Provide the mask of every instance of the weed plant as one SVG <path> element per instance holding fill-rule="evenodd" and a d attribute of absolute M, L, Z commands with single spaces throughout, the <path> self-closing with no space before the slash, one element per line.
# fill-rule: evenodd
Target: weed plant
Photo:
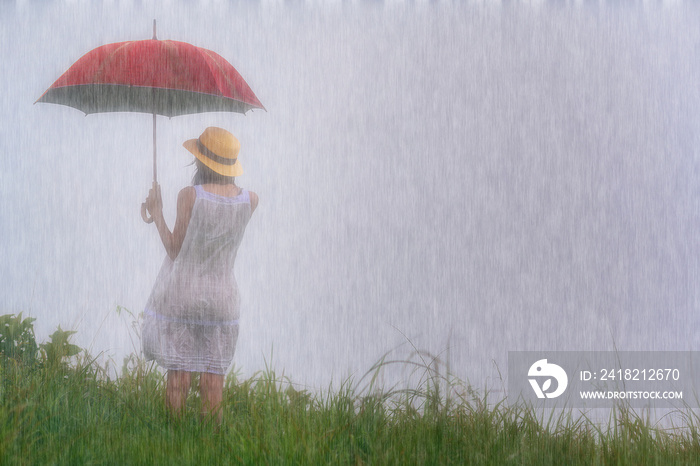
<path fill-rule="evenodd" d="M 163 374 L 133 354 L 128 358 L 121 376 L 113 379 L 86 353 L 69 343 L 71 333 L 58 329 L 47 344 L 36 345 L 31 321 L 20 316 L 0 316 L 0 464 L 419 464 L 471 464 L 516 465 L 561 464 L 652 465 L 697 464 L 700 454 L 697 418 L 688 413 L 688 428 L 678 434 L 652 428 L 649 422 L 623 406 L 613 411 L 608 428 L 603 429 L 583 417 L 574 418 L 570 412 L 544 422 L 527 406 L 508 406 L 502 401 L 493 405 L 469 387 L 435 371 L 433 359 L 427 365 L 423 354 L 413 363 L 425 374 L 419 387 L 385 390 L 375 387 L 377 372 L 392 362 L 380 361 L 356 385 L 349 379 L 337 389 L 318 394 L 297 388 L 288 378 L 280 378 L 270 369 L 242 381 L 235 373 L 228 375 L 224 391 L 223 422 L 220 426 L 200 417 L 200 403 L 195 389 L 191 392 L 184 415 L 172 419 L 165 408 Z M 369 378 L 369 386 L 359 388 Z"/>

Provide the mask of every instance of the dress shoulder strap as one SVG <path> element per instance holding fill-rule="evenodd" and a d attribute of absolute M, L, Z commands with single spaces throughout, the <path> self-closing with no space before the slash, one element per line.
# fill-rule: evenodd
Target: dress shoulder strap
<path fill-rule="evenodd" d="M 250 197 L 249 192 L 247 189 L 241 188 L 241 191 L 237 197 L 238 198 L 242 198 L 240 199 L 244 202 L 250 203 Z"/>

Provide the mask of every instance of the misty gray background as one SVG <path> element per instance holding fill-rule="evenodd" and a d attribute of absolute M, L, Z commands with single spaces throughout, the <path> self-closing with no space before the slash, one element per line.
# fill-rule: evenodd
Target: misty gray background
<path fill-rule="evenodd" d="M 641 2 L 632 6 L 593 2 L 290 2 L 164 2 L 153 5 L 136 2 L 28 2 L 0 5 L 0 103 L 0 312 L 34 316 L 38 340 L 46 340 L 57 326 L 78 331 L 74 342 L 117 364 L 136 347 L 130 317 L 116 314 L 118 305 L 140 314 L 165 253 L 154 226 L 143 224 L 138 211 L 151 183 L 152 128 L 150 115 L 131 113 L 85 115 L 70 107 L 33 103 L 69 66 L 89 50 L 106 43 L 151 38 L 153 18 L 158 20 L 158 38 L 182 41 L 216 51 L 235 66 L 268 110 L 244 115 L 219 113 L 158 119 L 159 174 L 168 222 L 174 225 L 176 193 L 192 179 L 191 156 L 180 144 L 211 125 L 227 128 L 239 137 L 244 171 L 237 184 L 257 192 L 261 200 L 241 246 L 235 271 L 242 294 L 241 330 L 234 363 L 247 376 L 268 365 L 299 383 L 322 389 L 351 375 L 358 378 L 387 352 L 396 359 L 409 359 L 414 347 L 440 356 L 456 375 L 479 388 L 503 388 L 509 350 L 697 350 L 699 245 L 700 81 L 700 7 L 690 2 Z M 385 383 L 400 382 L 411 370 L 398 369 Z"/>

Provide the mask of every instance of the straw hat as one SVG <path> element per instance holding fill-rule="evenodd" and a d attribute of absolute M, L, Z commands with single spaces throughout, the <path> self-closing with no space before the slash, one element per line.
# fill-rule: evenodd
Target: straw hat
<path fill-rule="evenodd" d="M 182 145 L 206 166 L 216 172 L 224 176 L 235 177 L 241 175 L 243 172 L 240 162 L 237 160 L 240 148 L 240 143 L 231 133 L 221 128 L 213 127 L 207 127 L 198 139 L 193 139 L 185 141 Z"/>

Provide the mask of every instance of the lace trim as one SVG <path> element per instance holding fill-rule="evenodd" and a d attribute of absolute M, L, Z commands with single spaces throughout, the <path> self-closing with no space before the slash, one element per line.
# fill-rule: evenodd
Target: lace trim
<path fill-rule="evenodd" d="M 236 326 L 240 324 L 238 319 L 226 321 L 214 321 L 198 320 L 182 319 L 170 317 L 159 314 L 151 309 L 146 309 L 143 314 L 146 316 L 152 317 L 158 320 L 177 323 L 188 324 L 200 325 L 205 326 Z"/>
<path fill-rule="evenodd" d="M 202 185 L 196 185 L 195 188 L 197 194 L 197 198 L 202 198 L 211 201 L 219 203 L 227 204 L 231 204 L 250 203 L 250 199 L 248 190 L 242 189 L 238 196 L 232 198 L 211 193 L 203 189 Z"/>

